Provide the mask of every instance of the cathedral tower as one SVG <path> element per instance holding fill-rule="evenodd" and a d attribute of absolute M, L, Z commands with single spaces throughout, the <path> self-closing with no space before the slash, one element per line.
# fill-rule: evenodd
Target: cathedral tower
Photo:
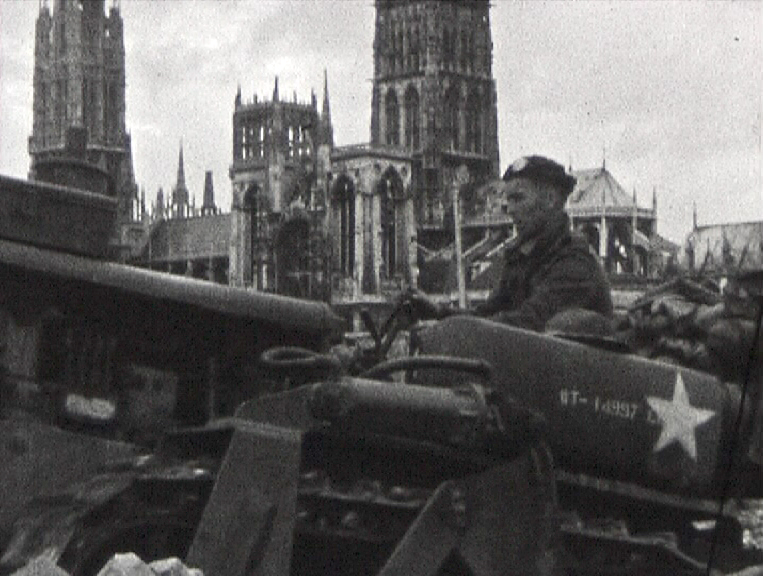
<path fill-rule="evenodd" d="M 281 97 L 277 76 L 270 101 L 256 97 L 244 101 L 239 88 L 234 101 L 233 124 L 233 161 L 229 171 L 232 187 L 229 281 L 233 285 L 304 296 L 313 289 L 286 289 L 284 275 L 308 277 L 307 270 L 314 266 L 309 255 L 311 238 L 317 228 L 308 216 L 322 209 L 319 182 L 325 182 L 333 136 L 327 91 L 324 96 L 323 115 L 319 111 L 316 95 L 312 92 L 310 101 L 286 100 Z"/>
<path fill-rule="evenodd" d="M 376 0 L 376 13 L 371 131 L 372 147 L 404 150 L 411 154 L 414 202 L 419 226 L 442 226 L 449 203 L 447 191 L 451 190 L 459 167 L 465 164 L 471 182 L 480 182 L 498 175 L 499 165 L 497 127 L 496 89 L 492 73 L 492 46 L 488 0 Z"/>
<path fill-rule="evenodd" d="M 35 178 L 35 162 L 65 153 L 67 134 L 71 128 L 85 129 L 87 136 L 87 160 L 106 170 L 112 178 L 112 194 L 118 198 L 119 217 L 122 222 L 132 220 L 137 209 L 137 187 L 134 181 L 130 137 L 125 128 L 125 60 L 122 18 L 116 3 L 106 12 L 105 0 L 54 0 L 52 14 L 46 0 L 41 5 L 36 26 L 33 108 L 33 128 L 29 143 L 31 162 L 30 177 Z"/>

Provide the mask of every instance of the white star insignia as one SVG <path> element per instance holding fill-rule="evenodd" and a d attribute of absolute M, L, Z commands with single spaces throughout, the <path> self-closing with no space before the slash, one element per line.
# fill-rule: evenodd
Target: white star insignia
<path fill-rule="evenodd" d="M 650 396 L 646 398 L 648 404 L 657 416 L 662 424 L 662 428 L 660 436 L 653 448 L 653 452 L 657 452 L 674 443 L 678 442 L 692 459 L 696 461 L 697 455 L 695 431 L 697 427 L 707 422 L 715 415 L 714 411 L 697 408 L 691 405 L 684 384 L 681 373 L 677 371 L 673 397 L 671 401 L 663 398 Z"/>

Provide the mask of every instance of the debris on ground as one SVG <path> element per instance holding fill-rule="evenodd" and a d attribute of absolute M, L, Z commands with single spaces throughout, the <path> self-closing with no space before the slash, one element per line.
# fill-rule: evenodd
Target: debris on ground
<path fill-rule="evenodd" d="M 69 576 L 67 572 L 57 566 L 54 560 L 47 556 L 41 555 L 31 560 L 24 566 L 12 574 L 11 576 Z"/>
<path fill-rule="evenodd" d="M 722 381 L 740 384 L 746 377 L 746 370 L 750 361 L 750 350 L 756 332 L 757 306 L 742 287 L 730 280 L 723 287 L 712 282 L 679 277 L 652 290 L 637 300 L 616 328 L 619 339 L 624 340 L 638 355 L 715 374 Z"/>
<path fill-rule="evenodd" d="M 763 551 L 763 500 L 749 500 L 738 503 L 740 504 L 739 520 L 743 528 L 744 545 L 749 548 L 755 548 Z"/>
<path fill-rule="evenodd" d="M 150 563 L 146 563 L 133 553 L 115 554 L 98 573 L 98 576 L 203 576 L 203 572 L 198 569 L 186 567 L 180 559 L 174 557 L 154 561 Z M 47 556 L 43 555 L 29 561 L 25 566 L 15 572 L 10 576 L 70 576 L 67 572 L 56 565 L 54 561 Z"/>

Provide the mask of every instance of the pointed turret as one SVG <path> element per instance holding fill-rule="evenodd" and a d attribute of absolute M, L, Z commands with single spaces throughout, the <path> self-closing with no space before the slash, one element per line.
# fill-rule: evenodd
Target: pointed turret
<path fill-rule="evenodd" d="M 275 79 L 274 88 L 273 92 L 272 101 L 274 102 L 278 102 L 279 100 L 278 76 L 276 74 Z"/>
<path fill-rule="evenodd" d="M 181 141 L 180 145 L 176 186 L 173 191 L 172 200 L 173 215 L 176 217 L 188 217 L 189 192 L 186 186 L 184 168 L 183 146 Z"/>
<path fill-rule="evenodd" d="M 165 202 L 163 190 L 160 186 L 157 192 L 155 205 L 154 210 L 154 220 L 159 220 L 163 219 L 165 215 L 164 212 Z"/>
<path fill-rule="evenodd" d="M 693 230 L 697 230 L 698 226 L 698 222 L 697 205 L 695 201 L 693 204 Z"/>
<path fill-rule="evenodd" d="M 321 117 L 321 141 L 333 148 L 334 143 L 333 134 L 333 128 L 331 118 L 329 95 L 327 72 L 324 68 L 324 84 L 323 103 Z"/>
<path fill-rule="evenodd" d="M 322 114 L 326 120 L 330 121 L 330 110 L 329 93 L 328 84 L 327 71 L 328 70 L 324 69 L 324 82 L 323 105 Z"/>
<path fill-rule="evenodd" d="M 636 187 L 634 186 L 633 190 L 632 203 L 632 209 L 633 207 L 631 219 L 632 218 L 631 224 L 632 234 L 632 245 L 635 245 L 636 241 L 636 234 L 638 230 L 638 208 Z"/>
<path fill-rule="evenodd" d="M 203 197 L 203 202 L 201 210 L 202 216 L 217 214 L 217 209 L 214 200 L 214 193 L 212 175 L 212 171 L 207 170 L 205 174 L 205 179 Z"/>
<path fill-rule="evenodd" d="M 657 194 L 656 187 L 657 186 L 653 187 L 652 210 L 652 216 L 653 220 L 652 229 L 652 234 L 657 234 Z"/>
<path fill-rule="evenodd" d="M 177 177 L 177 188 L 185 188 L 184 162 L 182 141 L 181 140 L 179 152 L 179 157 Z"/>

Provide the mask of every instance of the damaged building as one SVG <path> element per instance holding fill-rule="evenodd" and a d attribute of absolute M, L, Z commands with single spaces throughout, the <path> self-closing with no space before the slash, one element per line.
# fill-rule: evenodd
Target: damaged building
<path fill-rule="evenodd" d="M 106 15 L 104 2 L 55 1 L 52 13 L 45 3 L 38 19 L 35 77 L 35 124 L 29 147 L 34 161 L 60 148 L 66 125 L 86 128 L 88 158 L 110 172 L 120 202 L 119 257 L 139 266 L 256 290 L 330 302 L 358 327 L 360 307 L 383 311 L 400 291 L 413 285 L 453 301 L 456 284 L 456 220 L 459 228 L 465 283 L 471 302 L 484 298 L 492 278 L 499 273 L 502 249 L 513 231 L 504 200 L 485 184 L 499 175 L 497 107 L 488 1 L 450 2 L 376 0 L 369 143 L 335 146 L 327 74 L 320 105 L 314 92 L 305 100 L 280 94 L 277 77 L 270 98 L 232 93 L 230 187 L 231 207 L 217 207 L 212 172 L 205 174 L 202 206 L 197 207 L 186 183 L 182 144 L 179 152 L 176 184 L 166 193 L 160 189 L 151 209 L 137 193 L 132 170 L 129 134 L 125 131 L 124 56 L 121 19 L 117 4 Z M 584 233 L 612 275 L 650 276 L 656 239 L 656 204 L 642 208 L 603 167 L 573 172 L 579 182 L 567 205 L 574 227 Z M 72 76 L 68 80 L 55 71 L 60 68 Z"/>
<path fill-rule="evenodd" d="M 118 231 L 134 221 L 138 212 L 138 195 L 133 172 L 131 138 L 125 123 L 126 96 L 125 57 L 123 23 L 118 5 L 114 4 L 106 11 L 105 0 L 55 0 L 51 11 L 47 1 L 42 2 L 36 23 L 33 86 L 33 128 L 28 143 L 31 158 L 30 179 L 39 178 L 38 165 L 67 155 L 67 139 L 73 128 L 86 138 L 80 145 L 85 149 L 82 160 L 97 166 L 109 174 L 110 194 L 118 199 Z M 113 243 L 123 243 L 125 239 L 115 235 Z"/>
<path fill-rule="evenodd" d="M 422 251 L 439 251 L 453 241 L 453 190 L 467 183 L 478 185 L 499 175 L 495 81 L 492 76 L 492 47 L 488 1 L 463 3 L 393 2 L 379 0 L 376 4 L 371 130 L 369 143 L 338 147 L 334 145 L 327 78 L 320 112 L 314 94 L 307 103 L 281 97 L 276 79 L 272 99 L 246 98 L 238 91 L 234 99 L 232 160 L 230 172 L 233 199 L 230 214 L 173 208 L 176 196 L 158 198 L 152 221 L 134 264 L 256 289 L 326 300 L 351 314 L 359 306 L 383 305 L 403 288 L 418 284 Z M 508 224 L 507 216 L 485 218 L 479 201 L 464 203 L 468 226 L 476 239 L 487 230 Z M 183 188 L 181 157 L 175 190 Z M 460 169 L 467 177 L 456 179 Z"/>

